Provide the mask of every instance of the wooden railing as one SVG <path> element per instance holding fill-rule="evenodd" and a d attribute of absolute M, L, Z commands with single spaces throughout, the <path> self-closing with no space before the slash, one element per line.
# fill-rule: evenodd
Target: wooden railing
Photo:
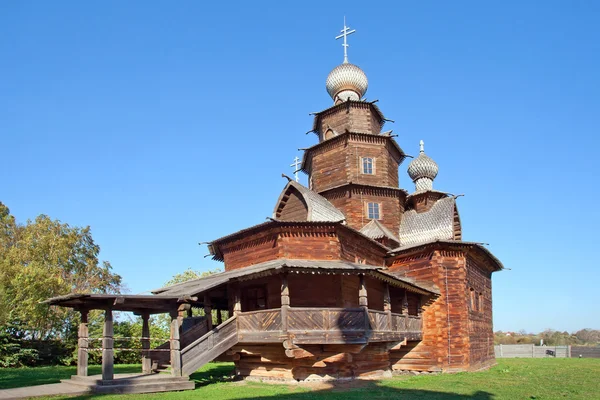
<path fill-rule="evenodd" d="M 230 348 L 238 342 L 238 330 L 235 315 L 223 323 L 185 347 L 181 351 L 181 358 L 182 372 L 184 376 L 192 373 L 203 365 L 217 357 Z"/>
<path fill-rule="evenodd" d="M 374 310 L 366 310 L 366 317 L 364 308 L 289 308 L 287 312 L 287 331 L 292 332 L 329 331 L 349 332 L 357 331 L 396 332 L 407 332 L 420 333 L 422 328 L 421 317 L 410 315 L 389 313 L 384 311 Z M 256 311 L 245 312 L 238 314 L 238 323 L 239 331 L 243 333 L 283 331 L 284 327 L 280 308 Z"/>
<path fill-rule="evenodd" d="M 396 331 L 411 332 L 422 332 L 422 320 L 420 316 L 407 315 L 403 314 L 398 314 L 392 313 L 392 330 Z"/>
<path fill-rule="evenodd" d="M 365 323 L 364 310 L 360 308 L 290 308 L 288 314 L 288 331 L 314 331 L 312 330 L 324 331 L 334 330 L 339 331 L 356 331 L 365 329 Z"/>
<path fill-rule="evenodd" d="M 238 321 L 238 327 L 240 331 L 260 332 L 267 331 L 278 331 L 282 330 L 282 326 L 281 309 L 270 309 L 268 310 L 263 310 L 246 312 L 239 314 Z"/>
<path fill-rule="evenodd" d="M 190 328 L 184 331 L 181 337 L 180 342 L 181 347 L 184 348 L 198 338 L 204 336 L 208 331 L 208 322 L 205 318 L 205 320 L 195 324 Z M 171 342 L 167 341 L 156 348 L 148 351 L 148 355 L 152 361 L 158 364 L 166 364 L 170 363 L 170 355 L 169 351 Z"/>
<path fill-rule="evenodd" d="M 368 314 L 371 330 L 378 331 L 393 331 L 391 324 L 390 316 L 387 312 L 375 310 L 368 310 Z"/>

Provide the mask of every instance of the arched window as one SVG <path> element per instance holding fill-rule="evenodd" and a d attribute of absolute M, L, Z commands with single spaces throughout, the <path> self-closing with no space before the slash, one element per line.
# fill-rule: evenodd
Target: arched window
<path fill-rule="evenodd" d="M 331 129 L 327 129 L 324 136 L 325 140 L 327 140 L 333 138 L 335 136 L 336 136 L 334 131 Z"/>

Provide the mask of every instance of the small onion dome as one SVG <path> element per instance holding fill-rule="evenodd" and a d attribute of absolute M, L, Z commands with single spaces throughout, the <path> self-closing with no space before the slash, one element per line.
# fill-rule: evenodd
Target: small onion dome
<path fill-rule="evenodd" d="M 349 98 L 351 100 L 360 100 L 366 92 L 368 87 L 368 82 L 366 74 L 357 66 L 350 63 L 345 62 L 334 68 L 329 74 L 326 81 L 326 89 L 336 104 L 339 101 L 345 101 Z"/>
<path fill-rule="evenodd" d="M 437 176 L 439 169 L 437 163 L 425 154 L 424 149 L 424 143 L 421 139 L 420 144 L 420 155 L 410 163 L 408 167 L 408 173 L 410 177 L 416 185 L 416 191 L 431 190 L 433 189 L 433 181 Z"/>

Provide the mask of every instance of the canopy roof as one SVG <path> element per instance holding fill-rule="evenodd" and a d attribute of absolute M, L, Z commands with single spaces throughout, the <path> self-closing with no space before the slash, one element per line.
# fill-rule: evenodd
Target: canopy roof
<path fill-rule="evenodd" d="M 254 265 L 209 276 L 154 290 L 155 294 L 177 297 L 184 296 L 192 297 L 223 284 L 238 280 L 246 280 L 281 272 L 286 268 L 289 272 L 320 274 L 346 274 L 361 273 L 368 274 L 380 279 L 385 280 L 392 284 L 420 294 L 439 294 L 439 290 L 432 286 L 419 283 L 412 279 L 403 277 L 398 277 L 386 271 L 385 267 L 352 263 L 345 261 L 313 260 L 285 259 L 278 259 L 260 263 Z"/>

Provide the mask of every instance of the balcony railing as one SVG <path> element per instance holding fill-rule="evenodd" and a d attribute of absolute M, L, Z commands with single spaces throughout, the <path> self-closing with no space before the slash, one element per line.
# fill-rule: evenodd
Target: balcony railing
<path fill-rule="evenodd" d="M 237 315 L 240 342 L 265 342 L 280 341 L 290 338 L 296 343 L 312 344 L 331 343 L 364 343 L 372 341 L 381 341 L 418 340 L 422 337 L 422 324 L 421 317 L 375 310 L 366 310 L 362 308 L 289 308 L 282 313 L 282 309 L 274 309 L 246 312 Z"/>

